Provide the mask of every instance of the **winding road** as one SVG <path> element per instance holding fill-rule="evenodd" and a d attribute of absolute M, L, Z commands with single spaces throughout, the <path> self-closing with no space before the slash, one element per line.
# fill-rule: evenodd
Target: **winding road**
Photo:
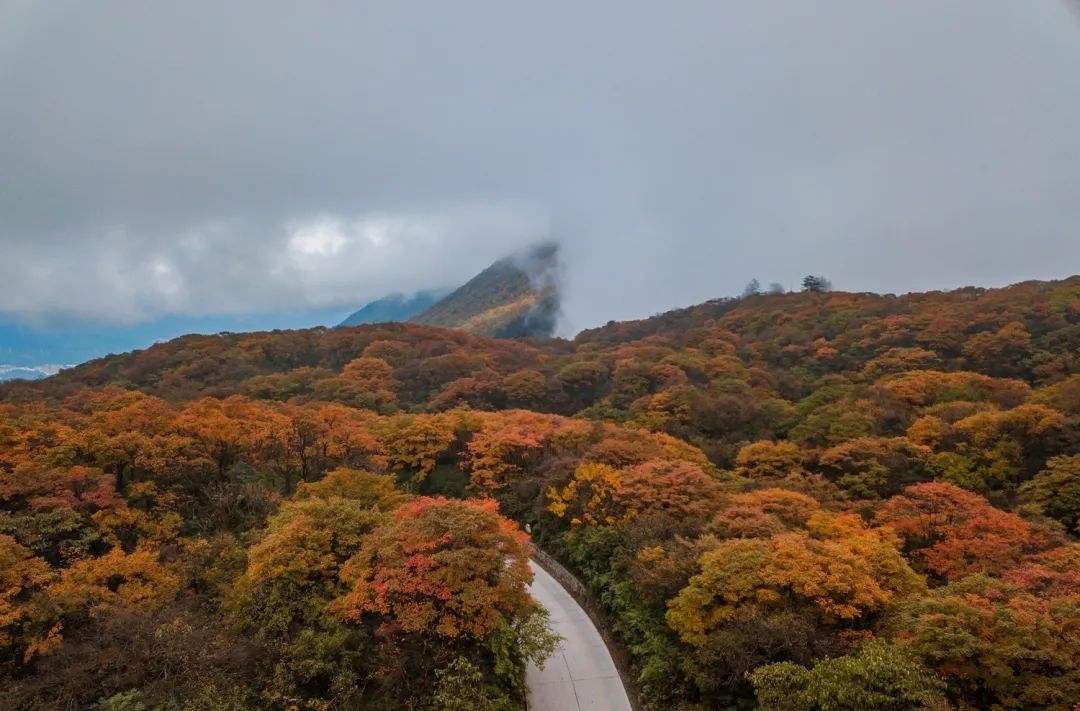
<path fill-rule="evenodd" d="M 535 578 L 530 590 L 532 594 L 550 613 L 551 628 L 564 639 L 542 670 L 530 663 L 526 675 L 528 690 L 527 702 L 529 711 L 632 711 L 626 692 L 607 647 L 587 614 L 556 580 L 538 565 L 531 563 Z"/>

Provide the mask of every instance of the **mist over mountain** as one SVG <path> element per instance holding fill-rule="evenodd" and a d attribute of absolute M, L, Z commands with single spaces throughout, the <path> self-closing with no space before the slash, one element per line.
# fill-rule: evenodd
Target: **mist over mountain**
<path fill-rule="evenodd" d="M 299 308 L 340 308 L 343 316 L 375 298 L 464 282 L 505 253 L 553 235 L 564 241 L 561 335 L 737 292 L 751 276 L 792 286 L 806 273 L 826 273 L 841 288 L 899 293 L 1064 277 L 1061 264 L 1079 263 L 1080 181 L 1080 33 L 1074 1 L 935 3 L 931 11 L 917 3 L 842 0 L 818 4 L 567 2 L 514 4 L 467 1 L 434 6 L 265 2 L 223 5 L 202 0 L 165 4 L 0 1 L 0 246 L 0 314 L 21 320 L 153 321 L 165 314 L 260 313 Z"/>
<path fill-rule="evenodd" d="M 559 277 L 560 273 L 559 246 L 552 241 L 533 246 L 498 261 L 437 303 L 408 320 L 414 323 L 458 329 L 475 334 L 498 338 L 514 338 L 521 337 L 546 338 L 554 334 L 559 312 Z"/>
<path fill-rule="evenodd" d="M 129 325 L 60 324 L 36 328 L 19 323 L 0 323 L 0 380 L 41 378 L 55 373 L 61 367 L 74 365 L 104 356 L 148 348 L 153 344 L 188 334 L 240 333 L 339 325 L 344 327 L 362 324 L 409 321 L 452 328 L 494 337 L 548 337 L 554 332 L 559 310 L 557 282 L 559 273 L 558 246 L 545 242 L 507 256 L 490 265 L 458 290 L 438 289 L 420 291 L 410 295 L 395 293 L 371 302 L 344 318 L 340 309 L 295 309 L 278 313 L 194 317 L 168 316 L 148 323 Z"/>
<path fill-rule="evenodd" d="M 345 327 L 363 324 L 405 321 L 429 308 L 445 297 L 451 290 L 420 291 L 412 295 L 398 294 L 392 294 L 367 304 L 351 314 L 338 325 Z"/>
<path fill-rule="evenodd" d="M 27 366 L 13 366 L 0 364 L 0 381 L 15 380 L 38 380 L 55 374 L 64 368 L 63 366 L 53 365 Z"/>

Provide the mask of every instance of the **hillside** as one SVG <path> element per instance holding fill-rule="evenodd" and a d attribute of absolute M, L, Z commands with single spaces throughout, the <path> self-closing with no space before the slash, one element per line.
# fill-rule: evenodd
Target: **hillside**
<path fill-rule="evenodd" d="M 339 326 L 352 326 L 375 323 L 398 322 L 406 321 L 429 308 L 445 297 L 448 292 L 444 291 L 422 291 L 409 296 L 402 294 L 393 294 L 369 303 L 354 312 L 341 322 Z"/>
<path fill-rule="evenodd" d="M 803 293 L 721 299 L 639 321 L 610 324 L 566 340 L 502 340 L 415 323 L 188 337 L 79 366 L 42 381 L 0 385 L 0 626 L 0 708 L 214 708 L 210 700 L 231 699 L 229 709 L 432 708 L 449 694 L 469 708 L 507 708 L 519 702 L 522 659 L 546 644 L 517 579 L 491 549 L 521 553 L 519 526 L 530 524 L 536 542 L 582 576 L 633 661 L 637 689 L 647 710 L 979 709 L 1030 708 L 1071 711 L 1080 694 L 1080 435 L 1080 276 L 1068 280 L 906 295 Z"/>
<path fill-rule="evenodd" d="M 548 337 L 553 333 L 559 307 L 556 279 L 558 267 L 558 246 L 548 243 L 533 247 L 521 253 L 496 262 L 461 287 L 427 309 L 408 320 L 419 324 L 459 329 L 473 334 L 499 338 L 529 337 L 538 338 Z"/>

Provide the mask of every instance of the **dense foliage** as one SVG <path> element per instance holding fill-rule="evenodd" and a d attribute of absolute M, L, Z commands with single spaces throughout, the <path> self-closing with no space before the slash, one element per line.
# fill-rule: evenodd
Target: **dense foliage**
<path fill-rule="evenodd" d="M 520 700 L 523 661 L 542 656 L 551 641 L 525 592 L 527 546 L 519 526 L 528 522 L 538 543 L 576 569 L 606 608 L 617 635 L 631 652 L 642 696 L 654 709 L 1074 709 L 1080 690 L 1080 280 L 896 297 L 815 291 L 727 300 L 583 333 L 571 342 L 488 341 L 452 331 L 401 325 L 188 338 L 82 366 L 45 381 L 3 386 L 0 396 L 0 708 L 213 709 L 510 708 Z"/>

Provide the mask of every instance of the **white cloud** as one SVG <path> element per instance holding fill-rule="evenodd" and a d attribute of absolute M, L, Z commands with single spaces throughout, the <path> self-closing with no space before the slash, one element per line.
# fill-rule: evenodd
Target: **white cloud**
<path fill-rule="evenodd" d="M 337 221 L 323 218 L 298 227 L 293 233 L 289 240 L 290 251 L 301 257 L 333 257 L 352 239 L 342 234 L 341 224 Z"/>

